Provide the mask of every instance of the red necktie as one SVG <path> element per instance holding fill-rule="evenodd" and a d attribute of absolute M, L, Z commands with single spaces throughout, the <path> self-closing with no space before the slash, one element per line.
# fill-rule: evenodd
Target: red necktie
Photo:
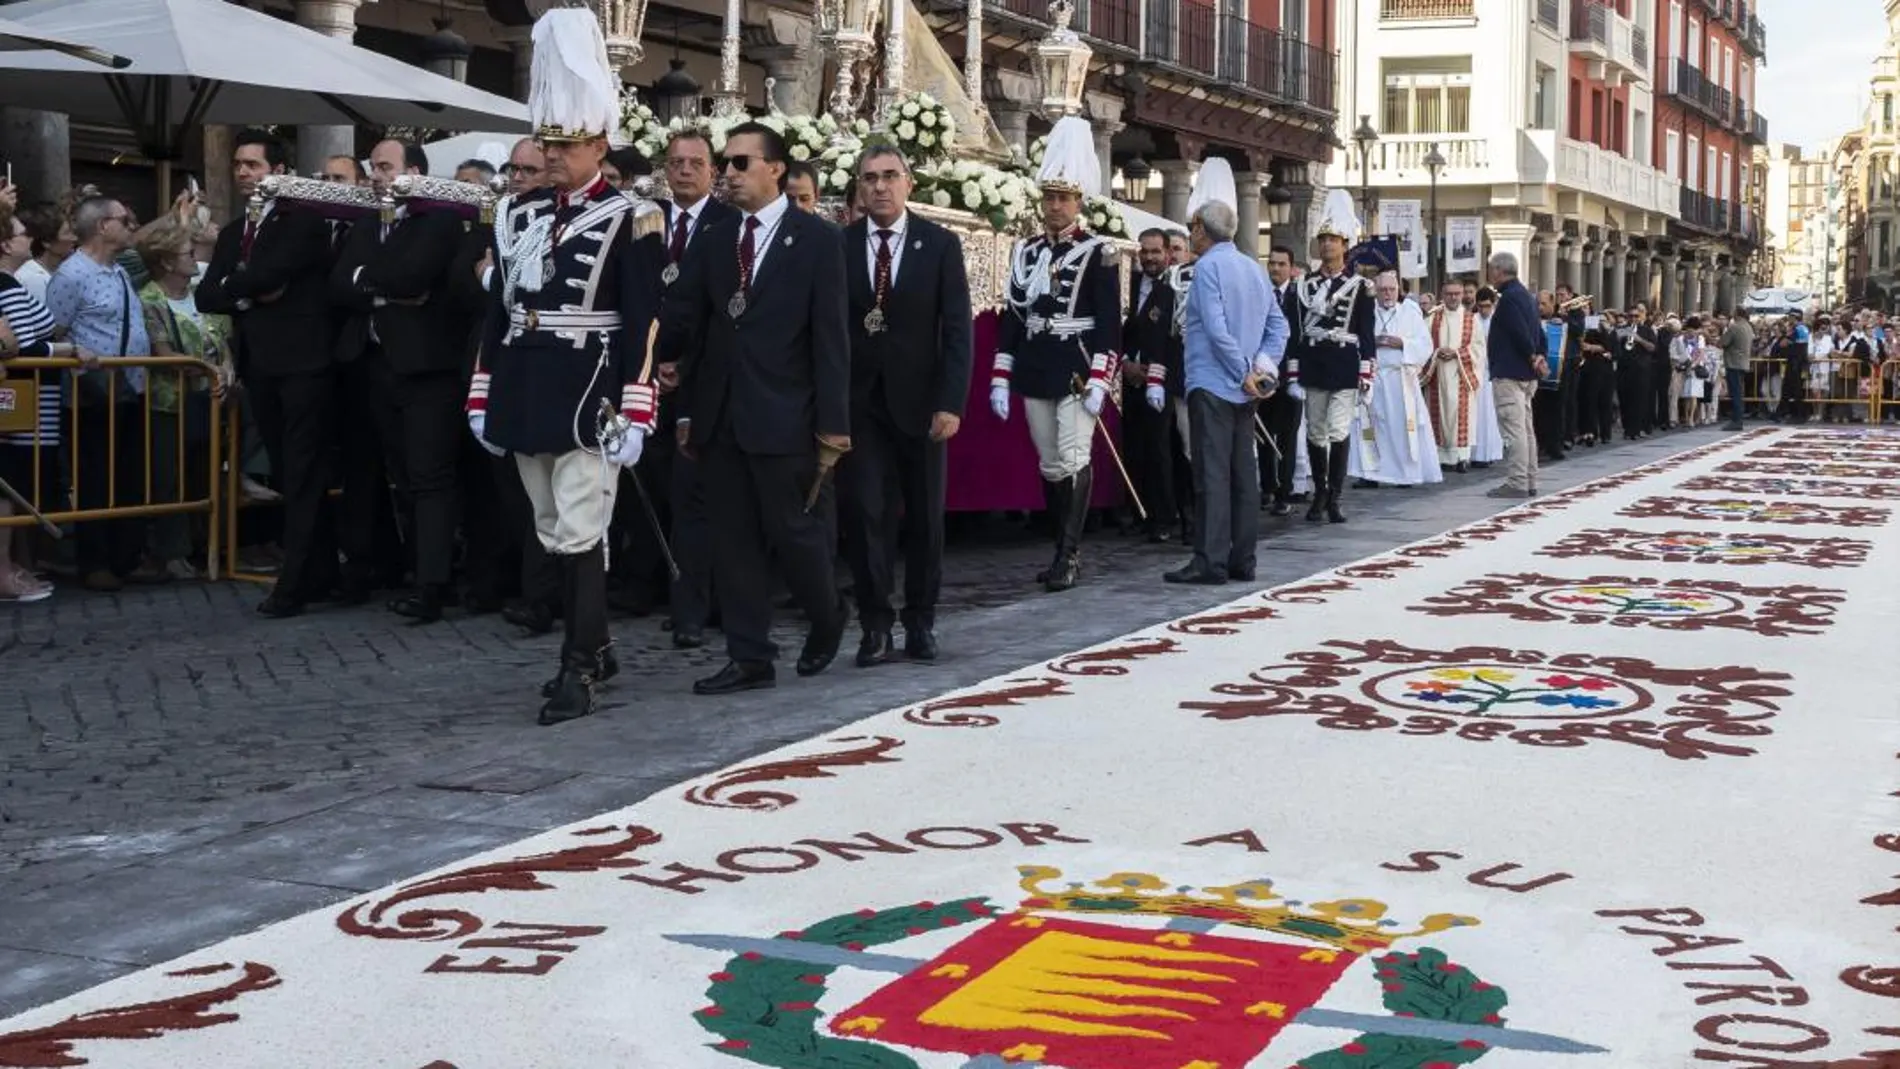
<path fill-rule="evenodd" d="M 687 212 L 676 208 L 676 221 L 668 251 L 668 259 L 670 263 L 677 263 L 682 259 L 687 247 L 688 233 L 690 218 Z"/>
<path fill-rule="evenodd" d="M 740 269 L 740 292 L 749 291 L 751 284 L 756 252 L 755 241 L 755 233 L 760 224 L 756 215 L 746 218 L 745 228 L 739 251 Z"/>
<path fill-rule="evenodd" d="M 880 243 L 875 264 L 874 279 L 875 300 L 877 307 L 883 308 L 892 282 L 892 256 L 889 242 L 894 233 L 888 229 L 879 229 L 876 233 Z"/>
<path fill-rule="evenodd" d="M 256 221 L 247 219 L 242 234 L 240 254 L 240 260 L 247 262 L 252 252 L 258 225 Z"/>

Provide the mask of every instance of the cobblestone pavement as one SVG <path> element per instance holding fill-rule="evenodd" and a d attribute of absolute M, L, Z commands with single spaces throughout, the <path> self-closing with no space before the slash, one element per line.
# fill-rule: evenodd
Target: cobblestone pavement
<path fill-rule="evenodd" d="M 0 1015 L 538 831 L 636 801 L 659 789 L 799 738 L 1241 595 L 1241 586 L 1178 588 L 1158 580 L 1184 553 L 1101 532 L 1088 543 L 1084 585 L 1058 597 L 1035 592 L 1028 578 L 1046 559 L 1046 541 L 995 526 L 951 550 L 939 634 L 945 657 L 935 664 L 853 668 L 854 633 L 837 665 L 816 680 L 797 680 L 785 664 L 779 688 L 724 701 L 693 698 L 689 682 L 724 660 L 719 648 L 675 652 L 656 617 L 616 623 L 623 670 L 601 715 L 553 730 L 534 727 L 535 687 L 554 663 L 558 637 L 525 637 L 493 615 L 414 628 L 378 609 L 337 609 L 272 623 L 249 611 L 263 591 L 240 583 L 174 585 L 100 597 L 63 589 L 51 602 L 0 611 Z M 1264 518 L 1259 586 L 1288 581 L 1486 516 L 1504 504 L 1483 496 L 1496 477 L 1478 472 L 1426 490 L 1348 491 L 1346 527 Z M 1578 453 L 1543 474 L 1551 491 L 1714 440 L 1715 431 L 1698 431 Z M 800 627 L 787 620 L 781 639 L 795 651 Z"/>

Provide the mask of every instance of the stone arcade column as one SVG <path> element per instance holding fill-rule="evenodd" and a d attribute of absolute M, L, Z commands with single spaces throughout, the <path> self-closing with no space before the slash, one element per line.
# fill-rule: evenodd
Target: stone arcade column
<path fill-rule="evenodd" d="M 1248 170 L 1235 173 L 1237 199 L 1237 224 L 1236 245 L 1244 253 L 1257 259 L 1261 258 L 1260 237 L 1260 215 L 1263 185 L 1271 179 L 1269 172 Z"/>
<path fill-rule="evenodd" d="M 1485 224 L 1485 232 L 1489 247 L 1489 255 L 1507 251 L 1517 259 L 1521 281 L 1525 280 L 1527 285 L 1531 285 L 1530 274 L 1531 243 L 1535 230 L 1530 224 L 1503 222 Z"/>
<path fill-rule="evenodd" d="M 759 64 L 772 81 L 770 104 L 786 114 L 818 114 L 822 109 L 819 93 L 822 77 L 822 60 L 813 47 L 813 32 L 811 19 L 788 11 L 767 9 L 765 23 L 745 26 L 741 32 L 745 58 Z"/>
<path fill-rule="evenodd" d="M 1534 239 L 1536 262 L 1533 282 L 1528 284 L 1534 290 L 1554 289 L 1558 281 L 1558 246 L 1556 234 L 1540 233 Z"/>
<path fill-rule="evenodd" d="M 1084 98 L 1084 112 L 1091 124 L 1094 136 L 1094 144 L 1101 172 L 1101 188 L 1104 196 L 1112 196 L 1112 183 L 1114 171 L 1112 156 L 1112 137 L 1126 126 L 1121 120 L 1125 106 L 1120 98 L 1098 93 L 1087 93 Z"/>
<path fill-rule="evenodd" d="M 1187 223 L 1187 206 L 1192 188 L 1194 164 L 1186 160 L 1162 160 L 1154 163 L 1155 170 L 1162 176 L 1164 183 L 1162 191 L 1162 216 L 1185 227 Z"/>
<path fill-rule="evenodd" d="M 56 200 L 72 187 L 70 132 L 69 117 L 63 113 L 16 107 L 0 107 L 0 153 L 12 166 L 12 181 L 21 192 L 20 199 L 23 205 L 45 200 Z M 231 162 L 227 156 L 221 166 L 228 175 Z"/>
<path fill-rule="evenodd" d="M 1019 155 L 1026 155 L 1029 143 L 1028 122 L 1036 110 L 1039 93 L 1036 81 L 1032 76 L 1015 71 L 992 68 L 986 72 L 985 102 L 996 125 L 1013 152 Z"/>
<path fill-rule="evenodd" d="M 355 134 L 353 126 L 345 125 L 307 125 L 298 127 L 296 167 L 299 174 L 311 175 L 319 172 L 325 160 L 336 155 L 355 156 Z M 362 3 L 375 0 L 298 0 L 295 4 L 295 21 L 300 25 L 346 43 L 352 41 L 356 27 L 356 11 Z"/>

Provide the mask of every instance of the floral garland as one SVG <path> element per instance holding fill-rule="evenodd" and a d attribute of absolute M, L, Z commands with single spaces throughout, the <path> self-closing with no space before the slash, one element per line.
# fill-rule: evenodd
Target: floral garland
<path fill-rule="evenodd" d="M 883 128 L 891 137 L 895 145 L 915 167 L 923 167 L 949 158 L 952 153 L 957 126 L 948 108 L 926 92 L 917 92 L 903 97 L 894 102 Z"/>
<path fill-rule="evenodd" d="M 821 1063 L 863 1069 L 917 1069 L 917 1063 L 900 1052 L 862 1042 L 819 1035 L 817 1004 L 825 992 L 827 978 L 837 967 L 776 959 L 754 951 L 733 957 L 720 972 L 710 974 L 709 1005 L 693 1014 L 703 1028 L 725 1038 L 712 1049 L 758 1064 L 789 1069 Z M 879 911 L 864 910 L 831 918 L 796 932 L 782 933 L 779 938 L 853 950 L 895 942 L 930 931 L 989 919 L 994 911 L 984 898 L 971 898 L 941 904 L 929 902 Z"/>
<path fill-rule="evenodd" d="M 1037 186 L 1027 175 L 970 160 L 954 160 L 927 165 L 917 170 L 917 198 L 939 207 L 966 211 L 983 218 L 996 230 L 1008 230 L 1033 224 L 1033 210 L 1038 198 Z"/>

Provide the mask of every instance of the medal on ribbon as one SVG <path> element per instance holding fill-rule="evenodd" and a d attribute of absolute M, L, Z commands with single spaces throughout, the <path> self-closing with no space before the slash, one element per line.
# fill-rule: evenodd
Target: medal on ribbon
<path fill-rule="evenodd" d="M 876 335 L 883 332 L 886 328 L 886 321 L 882 308 L 874 307 L 866 313 L 863 322 L 867 334 Z"/>
<path fill-rule="evenodd" d="M 661 274 L 661 278 L 664 285 L 669 286 L 676 282 L 680 273 L 678 263 L 670 263 L 666 265 Z"/>
<path fill-rule="evenodd" d="M 747 308 L 747 299 L 744 291 L 734 292 L 728 303 L 727 310 L 730 317 L 735 320 L 743 316 Z"/>

